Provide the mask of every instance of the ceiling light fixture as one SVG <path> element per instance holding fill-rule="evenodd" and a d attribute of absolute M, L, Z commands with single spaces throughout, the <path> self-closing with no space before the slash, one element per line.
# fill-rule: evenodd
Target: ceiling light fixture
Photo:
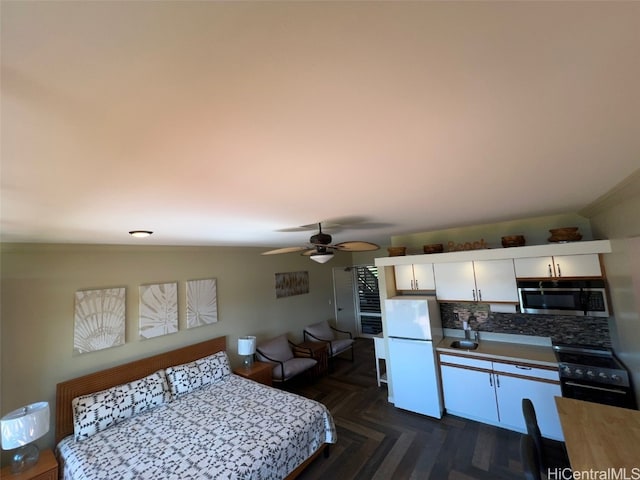
<path fill-rule="evenodd" d="M 142 238 L 150 236 L 153 232 L 152 231 L 144 230 L 132 230 L 134 231 L 129 231 L 129 234 L 134 237 L 138 238 Z"/>
<path fill-rule="evenodd" d="M 325 252 L 323 253 L 315 253 L 310 255 L 310 259 L 318 263 L 324 264 L 331 260 L 334 256 L 333 252 Z"/>

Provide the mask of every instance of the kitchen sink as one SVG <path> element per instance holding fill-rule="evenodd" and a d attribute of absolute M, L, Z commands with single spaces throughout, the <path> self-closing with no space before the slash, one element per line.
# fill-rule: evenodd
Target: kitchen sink
<path fill-rule="evenodd" d="M 456 340 L 456 341 L 451 342 L 450 347 L 458 349 L 473 350 L 477 349 L 479 344 L 477 342 L 469 340 Z"/>

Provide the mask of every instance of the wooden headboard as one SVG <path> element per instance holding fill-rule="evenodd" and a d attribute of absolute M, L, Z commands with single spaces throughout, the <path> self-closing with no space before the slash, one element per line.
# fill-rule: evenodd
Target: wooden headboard
<path fill-rule="evenodd" d="M 74 433 L 73 421 L 72 400 L 79 396 L 99 391 L 144 377 L 161 369 L 195 360 L 226 349 L 226 337 L 222 336 L 198 343 L 100 371 L 63 382 L 57 384 L 56 395 L 55 439 L 56 444 L 65 437 Z"/>

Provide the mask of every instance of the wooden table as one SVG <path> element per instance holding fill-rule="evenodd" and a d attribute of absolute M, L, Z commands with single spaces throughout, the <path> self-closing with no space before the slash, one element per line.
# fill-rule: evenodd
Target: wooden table
<path fill-rule="evenodd" d="M 0 478 L 7 480 L 58 480 L 58 463 L 51 449 L 40 450 L 40 456 L 37 463 L 24 471 L 19 473 L 12 473 L 10 464 L 0 470 Z"/>
<path fill-rule="evenodd" d="M 556 404 L 564 435 L 566 446 L 572 469 L 576 471 L 583 471 L 588 470 L 601 471 L 611 468 L 618 469 L 625 468 L 629 479 L 634 471 L 638 472 L 640 468 L 640 411 L 616 407 L 562 397 L 555 397 Z"/>
<path fill-rule="evenodd" d="M 273 363 L 254 361 L 250 367 L 240 366 L 232 372 L 236 374 L 265 385 L 272 386 L 272 372 L 274 365 Z"/>
<path fill-rule="evenodd" d="M 306 341 L 297 345 L 300 347 L 310 349 L 312 358 L 317 359 L 317 364 L 312 371 L 315 378 L 325 375 L 328 371 L 328 344 L 325 342 L 321 342 Z"/>

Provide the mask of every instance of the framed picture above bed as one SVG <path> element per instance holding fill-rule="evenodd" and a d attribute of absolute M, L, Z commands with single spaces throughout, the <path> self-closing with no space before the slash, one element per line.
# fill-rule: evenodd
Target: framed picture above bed
<path fill-rule="evenodd" d="M 178 332 L 178 313 L 177 290 L 177 282 L 159 284 L 143 285 L 139 286 L 139 334 L 142 339 L 147 339 L 172 333 Z"/>
<path fill-rule="evenodd" d="M 193 280 L 187 281 L 186 288 L 187 292 L 187 328 L 191 328 L 216 323 L 218 319 L 217 292 L 217 284 L 216 279 L 203 279 L 199 280 Z"/>
<path fill-rule="evenodd" d="M 125 344 L 125 287 L 113 288 L 77 291 L 75 295 L 74 338 L 74 354 L 82 354 Z"/>

